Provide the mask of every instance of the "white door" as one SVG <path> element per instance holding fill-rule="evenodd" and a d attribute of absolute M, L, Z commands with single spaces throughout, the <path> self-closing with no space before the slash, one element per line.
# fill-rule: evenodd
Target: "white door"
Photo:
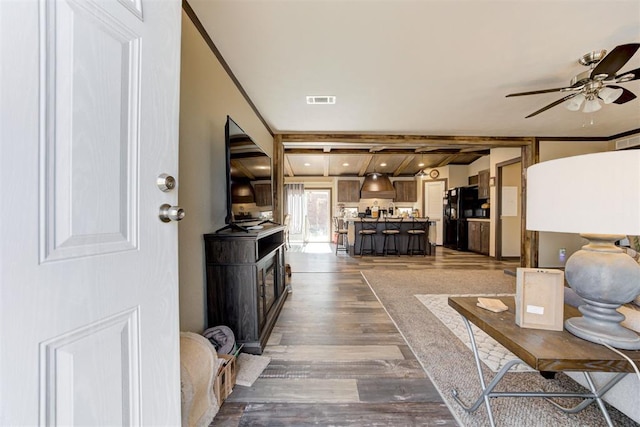
<path fill-rule="evenodd" d="M 0 171 L 3 205 L 0 215 L 0 426 L 67 425 L 90 426 L 139 425 L 180 425 L 180 407 L 177 244 L 177 222 L 162 223 L 157 216 L 161 204 L 177 204 L 177 191 L 161 192 L 155 181 L 162 172 L 177 176 L 179 73 L 181 9 L 180 1 L 105 0 L 93 1 L 68 0 L 48 1 L 0 1 L 0 50 L 2 61 L 0 80 Z"/>
<path fill-rule="evenodd" d="M 429 217 L 430 220 L 436 220 L 436 245 L 443 245 L 443 200 L 445 189 L 445 181 L 424 181 L 424 208 L 425 216 Z"/>

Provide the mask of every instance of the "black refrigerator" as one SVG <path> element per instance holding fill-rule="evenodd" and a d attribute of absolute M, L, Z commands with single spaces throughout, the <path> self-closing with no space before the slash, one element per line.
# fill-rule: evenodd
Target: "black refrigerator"
<path fill-rule="evenodd" d="M 468 248 L 468 243 L 467 218 L 473 216 L 478 203 L 478 188 L 474 186 L 472 187 L 459 187 L 448 190 L 444 201 L 443 224 L 444 229 L 443 234 L 443 245 L 448 248 L 465 252 Z"/>

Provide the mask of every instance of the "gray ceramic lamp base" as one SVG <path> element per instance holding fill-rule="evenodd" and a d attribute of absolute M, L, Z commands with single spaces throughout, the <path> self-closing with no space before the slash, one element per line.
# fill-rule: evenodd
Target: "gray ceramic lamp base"
<path fill-rule="evenodd" d="M 620 325 L 620 322 L 624 320 L 624 316 L 615 310 L 620 306 L 617 304 L 604 304 L 585 300 L 586 304 L 579 307 L 584 316 L 567 319 L 564 324 L 566 329 L 573 334 L 581 338 L 592 342 L 601 343 L 605 343 L 616 348 L 630 350 L 636 350 L 640 349 L 640 335 Z"/>
<path fill-rule="evenodd" d="M 624 327 L 620 324 L 626 317 L 615 310 L 623 304 L 633 300 L 640 292 L 640 265 L 613 244 L 623 236 L 613 235 L 583 235 L 590 242 L 570 257 L 566 264 L 565 273 L 567 281 L 571 287 L 586 302 L 578 308 L 584 316 L 568 319 L 565 323 L 566 330 L 583 339 L 597 343 L 605 343 L 613 347 L 630 350 L 640 350 L 640 336 L 635 332 Z"/>

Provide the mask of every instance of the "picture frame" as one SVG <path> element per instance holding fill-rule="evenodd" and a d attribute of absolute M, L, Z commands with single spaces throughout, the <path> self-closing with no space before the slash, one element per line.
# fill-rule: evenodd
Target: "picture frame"
<path fill-rule="evenodd" d="M 564 326 L 564 271 L 555 269 L 527 268 L 518 268 L 516 275 L 517 279 L 516 286 L 516 324 L 523 328 L 539 329 L 557 331 L 562 331 Z"/>

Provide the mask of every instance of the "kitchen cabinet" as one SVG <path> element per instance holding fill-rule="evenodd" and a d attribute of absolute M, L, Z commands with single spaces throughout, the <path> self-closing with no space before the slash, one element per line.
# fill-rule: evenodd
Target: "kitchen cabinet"
<path fill-rule="evenodd" d="M 255 184 L 254 187 L 255 196 L 255 200 L 256 206 L 272 206 L 272 201 L 271 184 Z"/>
<path fill-rule="evenodd" d="M 416 181 L 396 181 L 393 183 L 396 193 L 396 197 L 394 198 L 394 202 L 417 202 L 417 186 Z"/>
<path fill-rule="evenodd" d="M 361 185 L 359 180 L 338 180 L 338 191 L 337 202 L 342 203 L 359 202 L 360 198 L 360 187 Z"/>
<path fill-rule="evenodd" d="M 489 256 L 490 250 L 490 223 L 486 222 L 480 222 L 480 236 L 481 234 L 480 241 L 481 244 L 480 249 L 480 253 Z"/>
<path fill-rule="evenodd" d="M 490 223 L 487 221 L 480 221 L 468 220 L 468 250 L 486 255 L 489 255 L 490 235 Z"/>
<path fill-rule="evenodd" d="M 490 195 L 489 185 L 490 179 L 490 172 L 487 168 L 487 170 L 479 171 L 478 174 L 478 199 L 489 199 Z"/>
<path fill-rule="evenodd" d="M 204 235 L 205 245 L 207 299 L 207 327 L 225 325 L 231 328 L 238 344 L 244 344 L 244 351 L 256 354 L 262 353 L 288 293 L 285 271 L 284 226 L 276 225 L 264 225 L 264 229 L 242 232 L 231 229 Z"/>

